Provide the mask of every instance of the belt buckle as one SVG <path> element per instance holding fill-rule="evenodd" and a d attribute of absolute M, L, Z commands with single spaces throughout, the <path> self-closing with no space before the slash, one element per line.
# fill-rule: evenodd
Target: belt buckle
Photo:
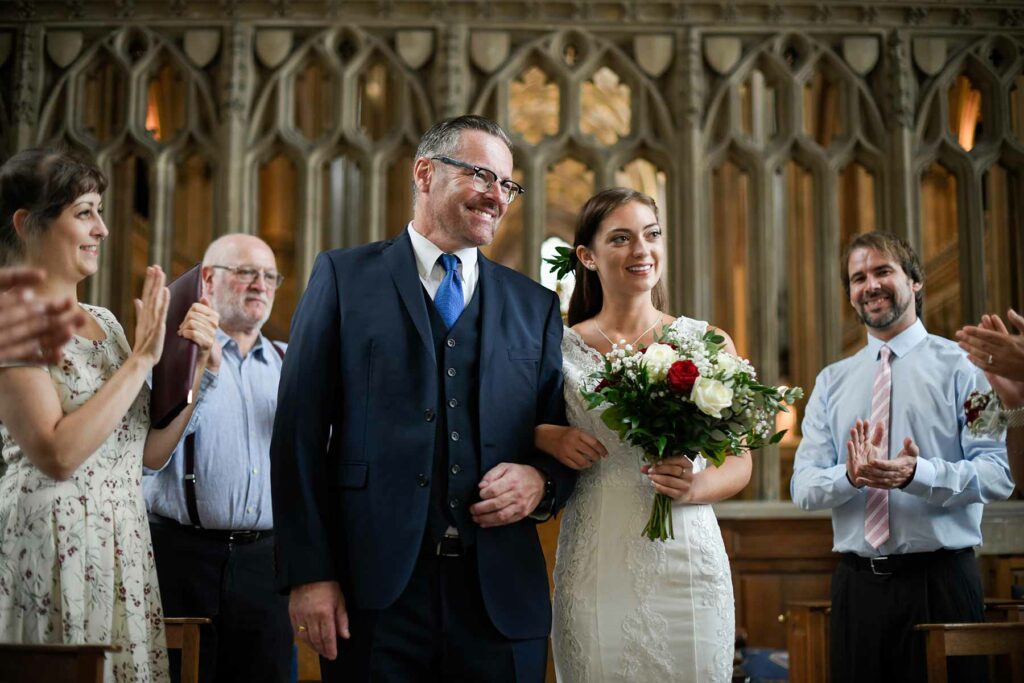
<path fill-rule="evenodd" d="M 892 575 L 894 572 L 885 572 L 876 567 L 875 563 L 877 560 L 880 564 L 881 562 L 889 560 L 889 556 L 881 556 L 875 557 L 868 558 L 873 575 L 883 576 Z"/>
<path fill-rule="evenodd" d="M 442 540 L 437 544 L 436 551 L 437 556 L 442 557 L 458 557 L 462 555 L 462 550 L 458 533 L 446 532 Z"/>
<path fill-rule="evenodd" d="M 255 530 L 242 530 L 238 531 L 231 531 L 228 536 L 228 542 L 231 543 L 238 542 L 243 544 L 257 540 L 260 532 Z"/>

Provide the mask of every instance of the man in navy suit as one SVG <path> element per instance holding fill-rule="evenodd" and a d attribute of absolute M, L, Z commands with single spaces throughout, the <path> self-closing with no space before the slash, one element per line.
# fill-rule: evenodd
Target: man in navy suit
<path fill-rule="evenodd" d="M 483 257 L 477 248 L 490 243 L 510 204 L 524 190 L 512 180 L 512 142 L 498 125 L 479 116 L 464 116 L 437 123 L 421 140 L 413 167 L 414 218 L 398 239 L 320 254 L 292 323 L 289 352 L 283 370 L 272 447 L 272 484 L 279 588 L 290 592 L 290 617 L 297 634 L 319 651 L 325 681 L 543 681 L 551 618 L 546 569 L 535 525 L 566 501 L 574 484 L 574 473 L 534 448 L 534 426 L 544 423 L 565 424 L 560 351 L 562 327 L 557 296 L 536 283 Z"/>

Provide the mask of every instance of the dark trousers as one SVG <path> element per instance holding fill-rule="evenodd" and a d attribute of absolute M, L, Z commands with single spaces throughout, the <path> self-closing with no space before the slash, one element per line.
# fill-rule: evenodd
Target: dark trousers
<path fill-rule="evenodd" d="M 845 554 L 833 575 L 831 592 L 832 606 L 830 628 L 830 666 L 832 683 L 914 683 L 926 681 L 925 643 L 923 634 L 913 630 L 914 625 L 923 623 L 984 622 L 983 592 L 976 560 L 971 549 L 915 554 L 901 566 L 898 555 L 893 567 L 879 567 L 880 571 L 892 571 L 892 575 L 877 575 L 862 561 Z M 984 657 L 954 657 L 948 659 L 949 680 L 964 683 L 987 681 L 987 663 Z"/>
<path fill-rule="evenodd" d="M 339 683 L 369 682 L 408 683 L 438 681 L 542 683 L 546 674 L 547 639 L 509 640 L 493 627 L 482 600 L 475 554 L 471 547 L 460 557 L 440 557 L 425 543 L 408 586 L 395 603 L 384 610 L 349 609 L 351 639 L 339 641 L 339 656 L 333 663 L 321 658 L 321 669 L 324 681 Z"/>
<path fill-rule="evenodd" d="M 293 653 L 293 640 L 287 598 L 274 591 L 273 537 L 267 537 L 248 544 L 240 544 L 196 536 L 187 528 L 171 523 L 150 525 L 164 613 L 170 617 L 207 617 L 213 620 L 212 627 L 202 627 L 200 638 L 200 683 L 228 681 L 254 681 L 281 682 L 290 680 Z M 179 681 L 180 651 L 170 651 L 172 680 Z"/>

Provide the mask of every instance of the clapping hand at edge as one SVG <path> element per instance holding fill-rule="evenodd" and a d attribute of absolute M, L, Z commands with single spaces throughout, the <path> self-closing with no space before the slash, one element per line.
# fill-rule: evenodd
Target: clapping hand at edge
<path fill-rule="evenodd" d="M 21 267 L 0 268 L 0 362 L 56 363 L 61 359 L 63 346 L 86 320 L 85 315 L 71 297 L 45 301 L 36 301 L 30 287 L 41 284 L 46 276 L 40 270 Z"/>

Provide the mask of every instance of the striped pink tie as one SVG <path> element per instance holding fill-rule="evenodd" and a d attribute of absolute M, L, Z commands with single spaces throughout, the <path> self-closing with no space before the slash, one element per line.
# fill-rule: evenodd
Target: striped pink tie
<path fill-rule="evenodd" d="M 879 459 L 889 459 L 889 435 L 891 384 L 891 368 L 890 364 L 891 350 L 886 344 L 880 348 L 880 362 L 877 370 L 873 389 L 870 421 L 872 433 L 878 423 L 883 426 L 883 437 L 878 454 Z M 876 549 L 890 538 L 889 519 L 889 490 L 868 487 L 865 514 L 865 540 Z"/>

